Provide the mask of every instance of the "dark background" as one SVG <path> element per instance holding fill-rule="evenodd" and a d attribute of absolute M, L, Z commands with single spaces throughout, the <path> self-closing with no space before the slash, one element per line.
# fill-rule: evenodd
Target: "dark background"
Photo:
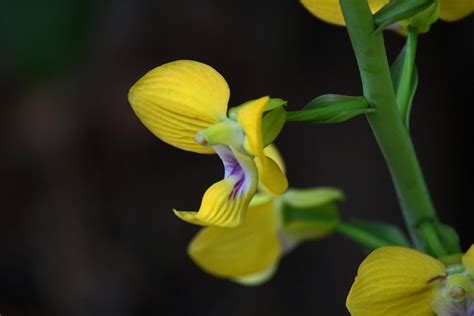
<path fill-rule="evenodd" d="M 223 176 L 219 158 L 180 151 L 156 139 L 136 118 L 127 102 L 127 88 L 152 67 L 177 59 L 195 59 L 213 66 L 225 77 L 231 88 L 231 106 L 265 95 L 289 99 L 289 109 L 294 111 L 319 94 L 332 93 L 355 95 L 362 93 L 358 73 L 346 30 L 314 19 L 297 1 L 284 0 L 118 1 L 69 0 L 19 1 L 0 1 L 0 206 L 0 312 L 2 316 L 51 315 L 269 315 L 347 315 L 344 302 L 359 263 L 365 255 L 355 244 L 339 236 L 304 244 L 282 260 L 278 273 L 269 283 L 250 289 L 206 275 L 190 261 L 185 252 L 188 242 L 199 228 L 176 219 L 171 209 L 197 209 L 204 189 Z M 435 202 L 443 220 L 459 229 L 464 248 L 473 241 L 472 224 L 465 218 L 471 211 L 472 178 L 468 111 L 472 105 L 473 17 L 454 24 L 439 22 L 419 40 L 418 66 L 420 82 L 412 117 L 412 135 Z M 339 125 L 316 125 L 288 124 L 277 142 L 286 160 L 289 180 L 293 187 L 338 186 L 345 191 L 347 199 L 341 206 L 343 217 L 357 216 L 403 224 L 388 172 L 364 117 L 359 117 Z M 403 45 L 404 38 L 387 32 L 386 44 L 391 61 Z"/>

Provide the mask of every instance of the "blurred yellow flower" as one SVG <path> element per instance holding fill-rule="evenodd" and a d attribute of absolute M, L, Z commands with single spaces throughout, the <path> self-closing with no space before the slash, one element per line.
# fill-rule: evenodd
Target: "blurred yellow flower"
<path fill-rule="evenodd" d="M 216 70 L 206 64 L 189 60 L 178 60 L 155 68 L 147 73 L 132 86 L 128 95 L 129 101 L 135 113 L 142 122 L 152 133 L 165 142 L 180 149 L 204 154 L 217 153 L 223 162 L 225 170 L 224 179 L 212 185 L 205 193 L 198 211 L 175 211 L 176 215 L 187 222 L 207 226 L 234 227 L 240 225 L 243 221 L 250 201 L 256 192 L 259 178 L 273 194 L 281 194 L 287 190 L 287 179 L 274 161 L 263 154 L 262 127 L 262 116 L 270 99 L 265 97 L 250 101 L 236 109 L 235 119 L 227 118 L 227 107 L 230 91 L 226 81 Z"/>
<path fill-rule="evenodd" d="M 462 258 L 462 263 L 446 266 L 440 261 L 427 255 L 412 249 L 393 246 L 380 248 L 374 251 L 363 261 L 358 270 L 358 274 L 347 298 L 347 307 L 351 314 L 357 316 L 403 316 L 408 315 L 425 316 L 442 315 L 440 316 L 471 315 L 474 311 L 474 277 L 472 273 L 474 266 L 474 245 Z"/>
<path fill-rule="evenodd" d="M 339 0 L 300 0 L 303 6 L 311 13 L 318 18 L 326 22 L 333 24 L 344 26 L 345 24 L 342 12 L 339 4 Z M 474 9 L 474 0 L 437 0 L 439 3 L 439 19 L 450 22 L 459 20 L 473 13 Z M 389 2 L 389 0 L 369 0 L 369 5 L 373 13 L 376 12 Z M 400 27 L 404 28 L 404 25 L 399 25 L 399 27 L 390 28 L 396 30 L 400 30 Z"/>

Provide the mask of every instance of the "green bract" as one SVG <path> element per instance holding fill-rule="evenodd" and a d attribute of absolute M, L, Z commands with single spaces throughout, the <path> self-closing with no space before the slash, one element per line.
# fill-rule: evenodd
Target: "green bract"
<path fill-rule="evenodd" d="M 401 118 L 407 129 L 409 128 L 409 123 L 411 110 L 418 83 L 418 75 L 415 64 L 415 60 L 417 40 L 417 36 L 413 29 L 409 29 L 407 42 L 390 68 L 391 75 L 397 103 Z"/>
<path fill-rule="evenodd" d="M 370 113 L 374 111 L 369 105 L 364 97 L 358 97 L 330 94 L 323 95 L 316 98 L 309 103 L 300 111 L 291 111 L 287 112 L 287 121 L 294 121 L 314 123 L 336 123 L 343 122 L 352 118 L 357 115 Z"/>
<path fill-rule="evenodd" d="M 424 32 L 436 19 L 433 22 L 431 16 L 432 15 L 431 8 L 432 5 L 436 6 L 435 0 L 395 0 L 390 2 L 380 10 L 374 14 L 374 21 L 377 28 L 376 28 L 375 32 L 379 32 L 391 25 L 401 21 L 407 20 L 416 16 L 416 25 L 410 23 L 411 25 L 420 27 L 420 31 Z M 419 16 L 418 14 L 424 14 Z"/>

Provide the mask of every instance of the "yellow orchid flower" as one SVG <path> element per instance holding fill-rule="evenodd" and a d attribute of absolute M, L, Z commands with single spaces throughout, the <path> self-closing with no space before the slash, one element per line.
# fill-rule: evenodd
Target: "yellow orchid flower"
<path fill-rule="evenodd" d="M 462 263 L 445 265 L 440 261 L 427 255 L 412 249 L 394 246 L 383 247 L 374 251 L 363 261 L 358 270 L 358 274 L 347 298 L 347 308 L 353 316 L 403 316 L 407 315 L 426 316 L 437 316 L 474 315 L 474 244 L 462 258 Z"/>
<path fill-rule="evenodd" d="M 310 208 L 332 204 L 342 198 L 341 192 L 334 189 L 313 189 L 297 190 L 291 189 L 281 196 L 264 193 L 255 196 L 250 205 L 247 215 L 243 224 L 235 228 L 207 227 L 202 229 L 189 244 L 188 253 L 195 263 L 205 271 L 215 276 L 228 279 L 246 285 L 257 285 L 269 279 L 274 273 L 282 256 L 292 250 L 302 241 L 312 239 L 324 237 L 333 231 L 337 222 L 316 223 L 295 220 L 288 224 L 284 223 L 284 206 L 300 207 L 304 213 Z"/>
<path fill-rule="evenodd" d="M 188 60 L 178 60 L 155 68 L 148 72 L 131 87 L 128 97 L 135 114 L 152 133 L 165 142 L 180 149 L 203 154 L 216 153 L 223 161 L 225 172 L 224 179 L 212 185 L 205 193 L 198 211 L 174 211 L 177 216 L 190 223 L 207 226 L 234 227 L 239 225 L 243 222 L 249 204 L 256 191 L 259 178 L 274 194 L 282 194 L 287 188 L 287 179 L 274 161 L 263 154 L 263 147 L 261 123 L 263 113 L 270 99 L 265 97 L 250 101 L 236 109 L 236 119 L 227 118 L 227 104 L 229 100 L 230 92 L 227 82 L 214 68 L 200 62 Z M 244 146 L 247 142 L 251 146 Z"/>
<path fill-rule="evenodd" d="M 333 24 L 344 26 L 345 22 L 343 16 L 339 3 L 339 0 L 299 0 L 305 8 L 316 17 L 326 22 Z M 450 22 L 459 20 L 473 13 L 474 9 L 474 0 L 438 0 L 439 2 L 435 5 L 434 9 L 438 8 L 435 6 L 439 4 L 439 19 Z M 368 3 L 373 13 L 375 13 L 388 3 L 389 3 L 389 0 L 369 0 Z M 390 29 L 403 33 L 406 26 L 405 23 L 400 23 L 402 24 Z"/>

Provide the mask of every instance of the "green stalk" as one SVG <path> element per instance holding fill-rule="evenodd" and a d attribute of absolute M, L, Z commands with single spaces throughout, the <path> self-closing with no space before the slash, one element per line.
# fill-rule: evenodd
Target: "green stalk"
<path fill-rule="evenodd" d="M 421 171 L 413 145 L 406 129 L 401 119 L 398 111 L 385 49 L 382 32 L 374 33 L 375 25 L 367 0 L 340 0 L 341 6 L 358 64 L 363 87 L 363 93 L 371 106 L 378 111 L 366 115 L 389 168 L 394 183 L 405 220 L 413 242 L 418 249 L 424 250 L 425 246 L 417 231 L 421 223 L 433 223 L 437 221 L 437 216 Z M 426 247 L 433 250 L 437 247 Z"/>

